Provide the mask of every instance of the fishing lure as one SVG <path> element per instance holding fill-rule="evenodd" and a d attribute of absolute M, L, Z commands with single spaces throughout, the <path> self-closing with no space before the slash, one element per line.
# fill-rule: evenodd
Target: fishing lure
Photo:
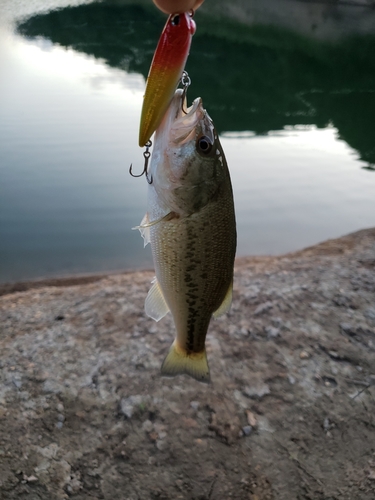
<path fill-rule="evenodd" d="M 148 169 L 149 161 L 151 156 L 150 149 L 152 146 L 152 141 L 148 140 L 144 145 L 146 148 L 143 154 L 144 160 L 144 164 L 142 172 L 139 174 L 135 174 L 133 171 L 133 164 L 130 165 L 129 172 L 132 177 L 142 177 L 144 174 L 148 183 L 152 185 L 152 177 L 149 173 Z M 180 81 L 183 88 L 183 94 L 184 98 L 181 100 L 182 106 L 181 110 L 185 115 L 187 112 L 183 107 L 187 90 L 191 83 L 191 80 L 187 72 L 184 70 L 181 77 Z"/>
<path fill-rule="evenodd" d="M 192 38 L 196 30 L 196 24 L 192 18 L 193 12 L 187 12 L 183 13 L 170 15 L 167 21 L 160 38 L 153 58 L 147 80 L 141 115 L 139 135 L 139 146 L 144 147 L 160 124 L 166 111 L 168 108 L 178 84 L 181 79 L 189 52 Z"/>

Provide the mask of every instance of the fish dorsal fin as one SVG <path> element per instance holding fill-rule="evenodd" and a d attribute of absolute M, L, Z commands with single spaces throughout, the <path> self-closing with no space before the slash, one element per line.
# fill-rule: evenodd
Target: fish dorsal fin
<path fill-rule="evenodd" d="M 228 312 L 231 306 L 232 301 L 233 283 L 232 281 L 225 296 L 225 297 L 222 303 L 217 310 L 213 313 L 213 317 L 216 318 Z"/>
<path fill-rule="evenodd" d="M 145 311 L 147 315 L 156 321 L 158 321 L 164 317 L 169 311 L 169 308 L 166 302 L 159 284 L 156 278 L 154 278 L 152 287 L 149 291 L 145 301 Z"/>

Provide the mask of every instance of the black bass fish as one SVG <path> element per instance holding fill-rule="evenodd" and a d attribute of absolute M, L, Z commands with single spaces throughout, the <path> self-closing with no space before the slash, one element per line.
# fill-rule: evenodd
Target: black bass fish
<path fill-rule="evenodd" d="M 176 329 L 176 337 L 161 367 L 161 375 L 172 376 L 185 373 L 202 382 L 209 382 L 210 377 L 205 348 L 205 341 L 210 319 L 225 313 L 230 307 L 232 298 L 233 270 L 236 246 L 236 228 L 233 195 L 229 172 L 224 154 L 211 118 L 203 108 L 201 97 L 196 99 L 186 112 L 186 99 L 183 90 L 178 88 L 156 133 L 149 172 L 148 210 L 139 227 L 146 244 L 151 243 L 156 276 L 145 302 L 145 310 L 147 315 L 158 321 L 170 311 L 173 317 Z"/>

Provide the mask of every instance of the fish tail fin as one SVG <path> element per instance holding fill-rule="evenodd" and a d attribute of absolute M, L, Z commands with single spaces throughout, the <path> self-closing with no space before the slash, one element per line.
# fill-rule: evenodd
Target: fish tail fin
<path fill-rule="evenodd" d="M 161 375 L 172 377 L 181 374 L 186 374 L 201 382 L 210 383 L 210 375 L 205 348 L 203 351 L 195 353 L 187 353 L 186 350 L 178 346 L 175 341 L 172 345 L 166 357 L 163 362 L 161 369 Z"/>

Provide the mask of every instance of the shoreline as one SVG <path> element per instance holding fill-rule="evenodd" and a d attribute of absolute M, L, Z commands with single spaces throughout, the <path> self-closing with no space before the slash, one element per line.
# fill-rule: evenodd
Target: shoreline
<path fill-rule="evenodd" d="M 0 297 L 6 295 L 26 291 L 37 288 L 52 287 L 61 287 L 76 286 L 94 283 L 109 277 L 119 275 L 125 275 L 137 273 L 149 273 L 153 272 L 153 268 L 134 268 L 130 269 L 117 270 L 100 273 L 85 273 L 69 274 L 61 276 L 40 278 L 10 282 L 0 283 Z M 276 260 L 299 258 L 303 256 L 324 254 L 331 255 L 343 253 L 354 246 L 355 241 L 375 231 L 375 227 L 362 229 L 338 238 L 332 238 L 309 246 L 299 250 L 293 251 L 278 255 L 255 255 L 236 257 L 235 262 L 235 270 L 250 264 L 272 262 Z"/>
<path fill-rule="evenodd" d="M 151 272 L 151 269 L 136 269 L 110 271 L 101 273 L 79 273 L 71 275 L 41 278 L 38 278 L 30 280 L 11 282 L 0 283 L 0 297 L 5 295 L 27 291 L 31 289 L 49 287 L 60 287 L 75 286 L 93 283 L 114 275 L 131 274 L 137 272 Z"/>

